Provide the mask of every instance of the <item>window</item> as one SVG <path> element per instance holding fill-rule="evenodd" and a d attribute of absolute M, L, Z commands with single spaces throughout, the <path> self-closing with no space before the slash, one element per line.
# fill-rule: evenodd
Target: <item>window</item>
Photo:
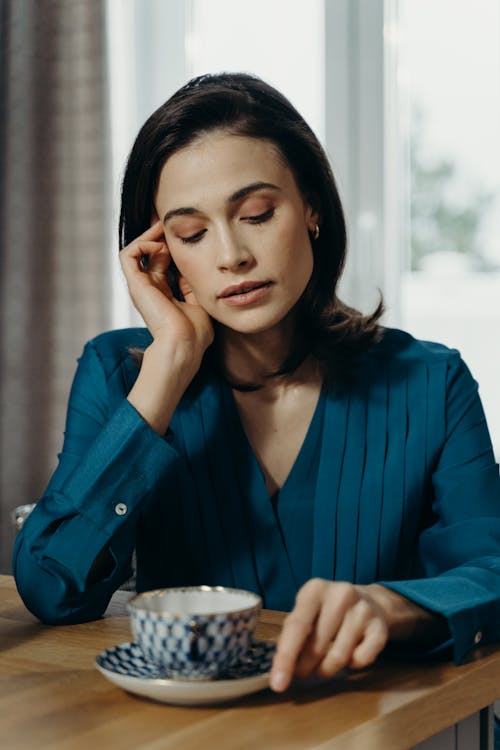
<path fill-rule="evenodd" d="M 241 5 L 233 0 L 192 0 L 192 21 L 188 49 L 188 64 L 191 75 L 225 71 L 241 71 L 256 74 L 281 90 L 292 102 L 307 120 L 321 141 L 324 136 L 324 89 L 323 0 L 308 0 L 307 4 L 301 0 L 253 0 L 244 10 Z"/>
<path fill-rule="evenodd" d="M 407 149 L 407 172 L 400 194 L 407 197 L 407 242 L 404 251 L 404 270 L 401 281 L 401 325 L 418 337 L 441 341 L 459 349 L 480 384 L 480 391 L 497 453 L 500 454 L 500 401 L 498 394 L 500 375 L 500 3 L 496 0 L 399 0 L 399 77 L 403 140 L 401 146 Z"/>

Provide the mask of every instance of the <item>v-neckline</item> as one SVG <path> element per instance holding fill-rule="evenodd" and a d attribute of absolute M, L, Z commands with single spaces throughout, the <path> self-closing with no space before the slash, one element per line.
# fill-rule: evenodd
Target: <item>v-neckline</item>
<path fill-rule="evenodd" d="M 303 440 L 295 458 L 283 484 L 271 493 L 269 492 L 267 487 L 265 473 L 245 431 L 238 407 L 230 386 L 225 386 L 226 394 L 231 409 L 233 413 L 233 417 L 238 427 L 238 432 L 247 453 L 256 470 L 264 488 L 265 493 L 270 503 L 278 502 L 279 498 L 286 490 L 288 486 L 292 481 L 301 463 L 304 452 L 311 439 L 312 434 L 323 405 L 325 394 L 324 380 L 321 384 L 317 400 L 308 426 Z"/>

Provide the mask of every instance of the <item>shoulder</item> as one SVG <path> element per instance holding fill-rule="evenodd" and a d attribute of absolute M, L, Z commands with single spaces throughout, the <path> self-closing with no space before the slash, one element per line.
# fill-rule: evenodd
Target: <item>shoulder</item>
<path fill-rule="evenodd" d="M 479 415 L 478 420 L 483 418 L 479 413 L 478 385 L 458 350 L 433 341 L 421 340 L 402 330 L 383 327 L 381 340 L 369 350 L 366 361 L 368 365 L 365 370 L 361 369 L 361 378 L 371 384 L 381 383 L 388 393 L 393 394 L 390 398 L 415 412 L 424 409 L 432 416 L 435 432 L 439 414 L 443 416 L 442 425 L 446 424 L 450 433 L 464 414 Z"/>
<path fill-rule="evenodd" d="M 442 393 L 443 389 L 452 392 L 458 388 L 473 392 L 477 389 L 477 384 L 458 350 L 437 342 L 417 339 L 405 331 L 393 328 L 382 328 L 382 337 L 367 353 L 361 363 L 360 373 L 362 381 L 366 378 L 377 381 L 381 379 L 389 385 L 416 379 L 421 381 L 433 392 Z"/>
<path fill-rule="evenodd" d="M 417 339 L 407 332 L 399 329 L 383 327 L 380 341 L 371 348 L 368 354 L 371 359 L 404 364 L 425 364 L 429 365 L 438 364 L 445 365 L 456 363 L 460 360 L 460 354 L 456 349 L 450 348 L 440 343 Z"/>

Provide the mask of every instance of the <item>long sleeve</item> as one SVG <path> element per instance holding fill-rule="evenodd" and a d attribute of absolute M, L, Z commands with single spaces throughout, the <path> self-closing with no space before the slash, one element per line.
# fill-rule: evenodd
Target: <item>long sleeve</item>
<path fill-rule="evenodd" d="M 433 522 L 421 533 L 419 541 L 419 558 L 423 576 L 419 579 L 403 581 L 384 581 L 383 584 L 447 619 L 451 635 L 448 645 L 453 647 L 455 662 L 459 663 L 470 649 L 477 645 L 500 640 L 500 478 L 476 384 L 466 366 L 457 353 L 453 352 L 450 359 L 446 389 L 446 436 L 432 477 L 433 499 Z"/>
<path fill-rule="evenodd" d="M 175 465 L 176 453 L 167 440 L 154 432 L 126 399 L 126 388 L 106 372 L 100 355 L 94 343 L 90 341 L 79 361 L 69 400 L 64 443 L 57 467 L 44 494 L 25 523 L 16 541 L 13 558 L 13 570 L 18 589 L 27 607 L 38 617 L 47 623 L 68 623 L 98 618 L 102 615 L 112 594 L 130 574 L 130 560 L 134 544 L 138 518 L 150 492 Z M 107 547 L 114 562 L 107 579 L 88 584 L 89 572 L 100 551 Z M 120 363 L 114 362 L 114 373 Z"/>

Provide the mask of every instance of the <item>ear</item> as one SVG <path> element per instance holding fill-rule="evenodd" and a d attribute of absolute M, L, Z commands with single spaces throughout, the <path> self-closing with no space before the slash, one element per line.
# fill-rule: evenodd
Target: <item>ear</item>
<path fill-rule="evenodd" d="M 319 224 L 320 220 L 319 216 L 319 212 L 310 206 L 307 206 L 306 213 L 306 221 L 309 232 L 314 232 L 317 225 Z"/>

